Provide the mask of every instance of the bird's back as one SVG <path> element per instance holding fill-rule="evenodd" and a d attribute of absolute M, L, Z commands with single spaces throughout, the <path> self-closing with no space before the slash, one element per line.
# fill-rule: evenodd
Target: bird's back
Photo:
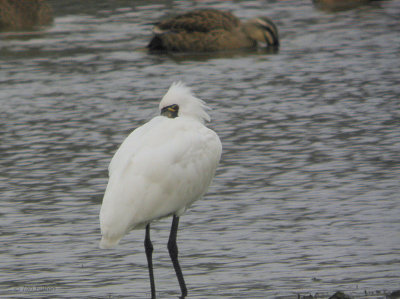
<path fill-rule="evenodd" d="M 200 198 L 206 191 L 214 175 L 221 153 L 221 144 L 217 135 L 194 118 L 180 117 L 174 119 L 158 116 L 133 132 L 128 136 L 114 156 L 110 165 L 110 179 L 104 197 L 100 215 L 101 228 L 103 237 L 101 246 L 105 248 L 114 246 L 129 230 L 142 227 L 151 221 L 174 214 L 180 215 L 196 200 Z"/>
<path fill-rule="evenodd" d="M 156 25 L 154 29 L 155 33 L 171 31 L 175 32 L 208 32 L 220 29 L 230 31 L 240 25 L 240 20 L 232 14 L 228 12 L 221 11 L 210 9 L 199 9 L 201 10 L 196 10 L 180 15 L 165 19 Z"/>

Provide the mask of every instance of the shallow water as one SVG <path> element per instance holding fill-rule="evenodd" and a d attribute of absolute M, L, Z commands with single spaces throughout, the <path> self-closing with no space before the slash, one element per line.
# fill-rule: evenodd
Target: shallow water
<path fill-rule="evenodd" d="M 318 294 L 327 297 L 339 289 L 355 296 L 382 297 L 384 293 L 398 289 L 400 276 L 400 163 L 400 74 L 399 1 L 381 1 L 351 10 L 332 13 L 315 9 L 309 1 L 203 1 L 199 4 L 191 1 L 90 1 L 71 1 L 68 6 L 57 0 L 51 2 L 56 12 L 55 24 L 41 32 L 18 34 L 0 33 L 0 168 L 0 206 L 1 248 L 0 295 L 5 297 L 54 298 L 140 298 L 149 297 L 150 290 L 143 244 L 144 231 L 134 231 L 124 238 L 119 248 L 109 251 L 98 250 L 99 232 L 98 214 L 107 179 L 107 166 L 114 152 L 127 134 L 156 114 L 158 102 L 173 80 L 183 80 L 213 108 L 211 126 L 220 136 L 224 147 L 222 160 L 210 192 L 182 217 L 178 239 L 181 263 L 189 290 L 189 298 L 297 298 L 297 294 Z M 202 5 L 229 10 L 243 18 L 261 15 L 270 16 L 278 25 L 282 41 L 279 53 L 269 54 L 262 51 L 205 55 L 150 55 L 143 49 L 150 38 L 151 24 L 164 15 Z M 157 293 L 160 298 L 178 297 L 179 289 L 166 249 L 170 218 L 152 225 Z"/>

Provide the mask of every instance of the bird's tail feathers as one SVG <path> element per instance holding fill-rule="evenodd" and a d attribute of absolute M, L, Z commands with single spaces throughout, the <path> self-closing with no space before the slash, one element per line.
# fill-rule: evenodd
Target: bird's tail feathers
<path fill-rule="evenodd" d="M 102 249 L 111 249 L 115 247 L 119 244 L 121 238 L 107 238 L 103 236 L 99 244 L 99 247 Z"/>

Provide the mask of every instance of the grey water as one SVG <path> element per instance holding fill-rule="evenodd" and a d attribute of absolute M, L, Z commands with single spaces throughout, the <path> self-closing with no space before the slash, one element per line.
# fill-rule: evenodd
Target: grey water
<path fill-rule="evenodd" d="M 70 1 L 52 0 L 56 20 L 52 26 L 36 32 L 0 34 L 0 298 L 150 298 L 150 287 L 143 245 L 144 231 L 131 231 L 116 250 L 106 251 L 98 249 L 100 234 L 98 215 L 107 180 L 107 167 L 114 153 L 127 134 L 157 114 L 158 102 L 173 81 L 182 80 L 212 107 L 210 127 L 218 133 L 223 143 L 223 156 L 215 179 L 207 195 L 182 216 L 178 236 L 181 263 L 191 298 L 290 298 L 310 294 L 325 298 L 340 290 L 355 297 L 381 298 L 400 287 L 400 280 L 400 1 L 378 1 L 349 10 L 332 12 L 316 9 L 310 1 Z M 244 19 L 259 15 L 270 16 L 280 30 L 281 46 L 278 54 L 260 51 L 187 55 L 158 55 L 146 53 L 145 47 L 151 36 L 152 24 L 164 16 L 198 7 L 208 7 L 229 10 Z M 171 219 L 164 219 L 152 225 L 156 287 L 159 298 L 179 297 L 179 288 L 166 248 Z"/>

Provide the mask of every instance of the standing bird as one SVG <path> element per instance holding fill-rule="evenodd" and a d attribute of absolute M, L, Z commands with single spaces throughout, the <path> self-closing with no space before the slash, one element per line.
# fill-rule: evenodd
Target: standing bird
<path fill-rule="evenodd" d="M 100 222 L 102 238 L 100 242 L 100 248 L 114 248 L 123 236 L 133 229 L 145 228 L 145 238 L 144 242 L 148 265 L 152 298 L 156 297 L 153 271 L 152 256 L 153 248 L 150 236 L 150 225 L 151 221 L 170 216 L 173 217 L 168 244 L 168 249 L 178 280 L 183 298 L 187 295 L 187 290 L 178 259 L 178 248 L 176 242 L 179 218 L 193 203 L 205 194 L 213 178 L 220 159 L 222 147 L 220 140 L 216 133 L 204 125 L 205 121 L 210 121 L 210 116 L 205 112 L 208 108 L 204 102 L 193 95 L 190 89 L 181 82 L 173 83 L 159 104 L 160 115 L 134 130 L 125 140 L 115 154 L 109 166 L 109 181 L 104 196 L 100 214 Z"/>
<path fill-rule="evenodd" d="M 154 36 L 147 47 L 151 51 L 192 52 L 205 52 L 251 48 L 255 48 L 260 42 L 270 47 L 279 47 L 279 41 L 278 30 L 274 23 L 266 17 L 262 17 L 254 18 L 242 23 L 239 19 L 229 12 L 225 12 L 212 9 L 199 9 L 164 20 L 155 25 L 153 29 Z"/>

